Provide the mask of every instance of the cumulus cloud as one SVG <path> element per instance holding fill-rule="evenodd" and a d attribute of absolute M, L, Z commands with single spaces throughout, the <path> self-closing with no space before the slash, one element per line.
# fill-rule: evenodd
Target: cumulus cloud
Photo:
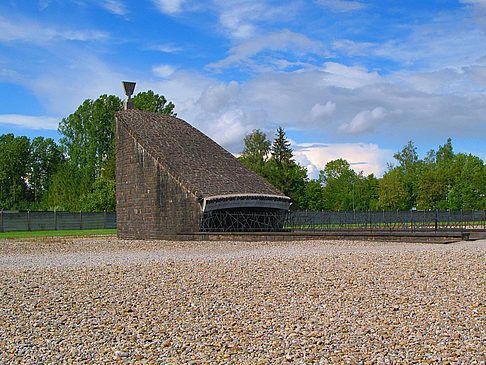
<path fill-rule="evenodd" d="M 371 84 L 375 84 L 383 81 L 376 71 L 370 73 L 366 68 L 359 66 L 349 66 L 334 62 L 325 62 L 323 69 L 324 73 L 322 79 L 326 84 L 351 89 Z"/>
<path fill-rule="evenodd" d="M 377 144 L 355 143 L 335 143 L 331 144 L 315 143 L 302 143 L 300 144 L 293 144 L 294 154 L 296 161 L 307 168 L 308 172 L 310 178 L 317 178 L 320 170 L 323 170 L 326 164 L 330 161 L 341 158 L 346 160 L 350 163 L 352 168 L 357 172 L 363 171 L 364 175 L 374 174 L 379 177 L 384 173 L 386 164 L 393 160 L 393 151 L 380 148 Z"/>
<path fill-rule="evenodd" d="M 0 117 L 0 124 L 6 124 L 13 125 L 24 128 L 34 129 L 57 130 L 58 126 L 60 120 L 58 118 L 45 116 L 31 116 L 15 114 L 2 114 Z"/>
<path fill-rule="evenodd" d="M 330 117 L 331 117 L 334 112 L 336 108 L 336 104 L 335 103 L 331 101 L 327 101 L 325 104 L 317 103 L 313 105 L 306 119 L 307 120 L 311 123 L 316 123 L 324 121 Z"/>
<path fill-rule="evenodd" d="M 338 132 L 343 134 L 358 135 L 366 133 L 371 133 L 375 131 L 377 127 L 381 120 L 385 117 L 386 113 L 385 109 L 382 107 L 377 107 L 372 110 L 365 110 L 361 111 L 354 117 L 350 123 L 344 123 L 339 127 Z"/>
<path fill-rule="evenodd" d="M 202 92 L 201 96 L 198 101 L 198 103 L 202 109 L 208 112 L 217 112 L 223 108 L 227 108 L 231 106 L 236 104 L 237 99 L 240 92 L 240 86 L 236 81 L 232 81 L 228 83 L 218 83 L 210 86 Z"/>
<path fill-rule="evenodd" d="M 403 75 L 399 76 L 400 79 L 410 84 L 416 89 L 430 94 L 434 93 L 439 94 L 461 94 L 482 93 L 486 87 L 486 65 L 477 64 L 464 67 L 450 68 L 429 72 L 419 72 L 408 75 Z M 476 62 L 481 63 L 481 59 Z"/>

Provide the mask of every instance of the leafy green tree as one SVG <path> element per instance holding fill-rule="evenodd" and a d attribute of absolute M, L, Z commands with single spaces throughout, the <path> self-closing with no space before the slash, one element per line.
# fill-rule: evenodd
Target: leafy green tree
<path fill-rule="evenodd" d="M 59 140 L 65 148 L 68 158 L 71 164 L 85 170 L 92 182 L 101 175 L 101 168 L 113 145 L 114 131 L 114 112 L 122 108 L 122 102 L 118 97 L 111 95 L 103 95 L 94 101 L 89 99 L 85 100 L 81 106 L 72 114 L 62 120 L 59 126 L 59 132 L 64 136 Z"/>
<path fill-rule="evenodd" d="M 95 181 L 91 188 L 89 192 L 84 195 L 81 199 L 80 204 L 82 211 L 112 211 L 116 209 L 116 189 L 114 180 L 101 177 Z"/>
<path fill-rule="evenodd" d="M 24 209 L 29 203 L 29 190 L 26 182 L 29 174 L 31 159 L 31 150 L 30 141 L 26 136 L 16 137 L 12 133 L 6 134 L 0 136 L 0 209 L 4 210 L 13 209 Z"/>
<path fill-rule="evenodd" d="M 392 168 L 386 173 L 380 181 L 379 188 L 379 196 L 377 205 L 378 209 L 389 210 L 409 210 L 410 208 L 409 202 L 410 198 L 409 192 L 404 182 L 404 176 L 401 170 L 396 168 Z"/>
<path fill-rule="evenodd" d="M 449 203 L 450 209 L 456 210 L 463 209 L 486 209 L 486 169 L 483 162 L 479 157 L 468 154 L 458 153 L 456 157 L 451 169 L 452 173 L 452 186 L 447 196 Z"/>
<path fill-rule="evenodd" d="M 356 210 L 371 210 L 373 211 L 378 209 L 379 189 L 379 182 L 380 180 L 375 177 L 373 173 L 364 178 L 365 179 L 360 180 L 360 185 L 358 190 L 357 188 L 359 198 L 358 198 L 356 206 Z"/>
<path fill-rule="evenodd" d="M 244 141 L 244 148 L 239 159 L 244 163 L 251 169 L 259 174 L 259 175 L 264 176 L 265 174 L 264 170 L 268 157 L 270 150 L 271 142 L 267 138 L 265 133 L 258 129 L 254 129 L 250 135 L 245 136 Z"/>
<path fill-rule="evenodd" d="M 319 180 L 311 180 L 307 182 L 303 190 L 303 194 L 301 198 L 298 202 L 299 206 L 303 209 L 311 211 L 320 211 L 325 209 L 324 189 Z"/>
<path fill-rule="evenodd" d="M 29 178 L 29 185 L 33 192 L 33 199 L 35 204 L 39 203 L 43 198 L 44 194 L 48 189 L 54 174 L 60 165 L 64 161 L 64 157 L 58 145 L 50 138 L 37 137 L 32 140 L 31 147 L 31 170 Z"/>
<path fill-rule="evenodd" d="M 409 141 L 405 147 L 401 151 L 394 154 L 394 158 L 398 161 L 398 165 L 396 168 L 402 176 L 400 180 L 403 188 L 407 193 L 401 197 L 405 200 L 401 206 L 408 210 L 416 206 L 418 191 L 418 179 L 421 172 L 422 162 L 418 159 L 417 149 L 412 141 Z"/>
<path fill-rule="evenodd" d="M 46 205 L 49 209 L 53 209 L 61 211 L 72 211 L 74 212 L 82 210 L 81 199 L 83 196 L 89 192 L 93 184 L 92 179 L 87 171 L 76 166 L 68 161 L 67 161 L 58 168 L 57 172 L 53 175 L 51 184 L 47 194 Z"/>
<path fill-rule="evenodd" d="M 151 90 L 145 92 L 141 92 L 134 96 L 133 101 L 135 109 L 144 110 L 168 115 L 177 116 L 177 114 L 173 112 L 175 105 L 171 102 L 167 102 L 166 97 L 156 94 Z"/>
<path fill-rule="evenodd" d="M 350 168 L 349 162 L 343 159 L 336 159 L 328 162 L 323 170 L 320 171 L 319 180 L 324 187 L 324 205 L 326 210 L 353 210 L 353 207 L 355 200 L 356 187 L 354 186 L 358 183 L 359 178 L 355 171 Z"/>

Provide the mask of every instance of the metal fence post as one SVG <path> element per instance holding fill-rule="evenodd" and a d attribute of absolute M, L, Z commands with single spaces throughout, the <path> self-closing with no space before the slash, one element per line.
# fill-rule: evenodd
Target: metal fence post
<path fill-rule="evenodd" d="M 371 209 L 369 209 L 368 214 L 368 220 L 369 224 L 370 232 L 372 231 L 372 227 L 371 214 Z"/>
<path fill-rule="evenodd" d="M 4 214 L 3 210 L 0 212 L 1 216 L 1 232 L 5 232 L 4 227 Z"/>
<path fill-rule="evenodd" d="M 435 222 L 435 230 L 437 233 L 438 229 L 438 215 L 439 217 L 438 209 L 436 209 Z"/>
<path fill-rule="evenodd" d="M 104 210 L 103 221 L 103 228 L 106 229 L 106 209 Z"/>
<path fill-rule="evenodd" d="M 80 219 L 80 228 L 78 229 L 82 230 L 83 228 L 82 216 L 82 212 L 80 210 L 80 217 L 79 215 Z"/>
<path fill-rule="evenodd" d="M 28 209 L 27 214 L 27 219 L 28 231 L 31 231 L 31 223 L 30 216 L 30 212 Z"/>
<path fill-rule="evenodd" d="M 54 230 L 57 230 L 57 213 L 55 208 L 54 211 Z"/>
<path fill-rule="evenodd" d="M 413 232 L 413 210 L 410 210 L 410 231 Z"/>

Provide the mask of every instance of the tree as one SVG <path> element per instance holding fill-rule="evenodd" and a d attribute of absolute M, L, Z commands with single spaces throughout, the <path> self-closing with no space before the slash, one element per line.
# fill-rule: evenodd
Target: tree
<path fill-rule="evenodd" d="M 319 180 L 324 186 L 324 205 L 326 210 L 352 210 L 354 209 L 356 186 L 359 180 L 358 176 L 355 171 L 350 168 L 349 162 L 343 159 L 336 159 L 328 162 L 323 170 L 320 171 Z"/>
<path fill-rule="evenodd" d="M 264 175 L 264 167 L 267 160 L 270 150 L 271 142 L 267 138 L 265 133 L 258 129 L 252 131 L 252 133 L 244 137 L 244 148 L 241 154 L 240 160 L 248 166 L 248 167 L 262 176 Z"/>
<path fill-rule="evenodd" d="M 456 210 L 463 209 L 486 209 L 486 168 L 483 162 L 479 157 L 468 154 L 458 153 L 456 157 L 451 169 L 452 181 L 453 181 L 447 197 L 450 209 Z"/>
<path fill-rule="evenodd" d="M 137 109 L 159 113 L 169 115 L 176 116 L 178 115 L 172 111 L 176 107 L 172 102 L 168 102 L 164 96 L 160 96 L 156 94 L 151 90 L 145 92 L 140 92 L 133 98 L 134 108 Z"/>
<path fill-rule="evenodd" d="M 319 180 L 311 180 L 305 185 L 301 199 L 299 199 L 298 203 L 301 208 L 312 211 L 319 211 L 325 209 L 324 190 Z"/>
<path fill-rule="evenodd" d="M 377 206 L 379 209 L 390 210 L 408 210 L 412 207 L 409 206 L 409 193 L 406 188 L 403 178 L 402 172 L 398 168 L 394 168 L 385 173 L 380 181 L 379 188 L 379 196 Z"/>
<path fill-rule="evenodd" d="M 412 141 L 409 141 L 400 152 L 395 153 L 394 157 L 398 162 L 397 167 L 389 166 L 389 171 L 384 176 L 380 185 L 380 196 L 378 204 L 381 208 L 385 209 L 389 208 L 407 210 L 417 206 L 417 201 L 419 176 L 423 165 L 423 161 L 419 161 L 416 147 Z M 392 200 L 386 200 L 389 198 L 400 199 L 400 201 Z M 391 189 L 397 189 L 395 193 Z"/>
<path fill-rule="evenodd" d="M 59 146 L 50 138 L 37 137 L 33 139 L 31 146 L 31 170 L 29 178 L 29 185 L 33 192 L 33 197 L 34 203 L 39 203 L 48 189 L 54 174 L 60 165 L 64 161 L 64 157 L 60 150 Z"/>
<path fill-rule="evenodd" d="M 112 142 L 114 135 L 114 112 L 122 108 L 122 102 L 118 97 L 111 95 L 103 95 L 94 101 L 89 99 L 85 100 L 81 106 L 72 114 L 62 120 L 59 126 L 59 131 L 64 137 L 59 140 L 66 150 L 68 158 L 71 164 L 86 171 L 87 175 L 93 181 L 100 176 L 102 164 L 107 157 L 112 146 Z"/>
<path fill-rule="evenodd" d="M 31 160 L 31 150 L 30 141 L 26 136 L 16 137 L 12 133 L 0 136 L 0 210 L 25 208 L 26 203 L 28 206 L 29 194 L 27 183 L 26 183 L 30 168 Z"/>
<path fill-rule="evenodd" d="M 67 161 L 62 164 L 52 178 L 52 181 L 47 195 L 46 204 L 48 208 L 61 211 L 81 211 L 82 209 L 81 200 L 84 195 L 90 192 L 93 182 L 90 176 L 88 176 L 87 171 L 78 167 Z"/>
<path fill-rule="evenodd" d="M 290 147 L 290 143 L 286 137 L 285 138 L 285 133 L 282 127 L 279 127 L 277 130 L 276 137 L 273 142 L 271 149 L 272 153 L 272 157 L 276 164 L 280 166 L 284 166 L 290 164 L 293 158 L 293 152 Z"/>
<path fill-rule="evenodd" d="M 108 179 L 101 177 L 95 181 L 91 188 L 89 192 L 84 195 L 81 199 L 80 204 L 82 211 L 112 211 L 116 209 L 116 189 L 114 180 Z"/>
<path fill-rule="evenodd" d="M 63 136 L 60 140 L 63 150 L 66 154 L 67 162 L 62 171 L 72 174 L 73 180 L 80 185 L 76 186 L 61 174 L 56 174 L 50 190 L 65 189 L 76 195 L 70 197 L 62 191 L 49 191 L 49 200 L 51 207 L 58 206 L 67 209 L 73 209 L 78 210 L 81 206 L 80 198 L 99 190 L 101 186 L 114 186 L 115 170 L 114 112 L 122 110 L 122 100 L 113 95 L 101 95 L 97 100 L 86 99 L 77 110 L 66 118 L 63 118 L 59 126 L 59 131 Z M 173 103 L 166 100 L 164 96 L 161 96 L 150 91 L 138 93 L 133 99 L 135 108 L 175 116 Z M 104 181 L 94 188 L 93 184 L 100 178 L 114 181 L 109 184 Z"/>
<path fill-rule="evenodd" d="M 283 193 L 291 198 L 298 204 L 303 194 L 303 190 L 308 180 L 306 169 L 297 164 L 293 158 L 293 152 L 282 128 L 278 128 L 276 135 L 271 148 L 271 157 L 265 165 L 264 172 L 264 177 Z"/>

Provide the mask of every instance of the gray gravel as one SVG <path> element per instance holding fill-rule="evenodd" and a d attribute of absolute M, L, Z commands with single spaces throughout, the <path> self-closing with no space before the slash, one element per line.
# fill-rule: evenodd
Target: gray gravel
<path fill-rule="evenodd" d="M 22 240 L 0 240 L 0 363 L 151 363 L 174 364 L 188 363 L 299 364 L 354 363 L 385 364 L 400 363 L 449 363 L 486 364 L 486 241 L 464 242 L 446 245 L 348 241 L 318 241 L 274 243 L 216 242 L 122 241 L 112 237 L 88 238 L 58 238 Z"/>

